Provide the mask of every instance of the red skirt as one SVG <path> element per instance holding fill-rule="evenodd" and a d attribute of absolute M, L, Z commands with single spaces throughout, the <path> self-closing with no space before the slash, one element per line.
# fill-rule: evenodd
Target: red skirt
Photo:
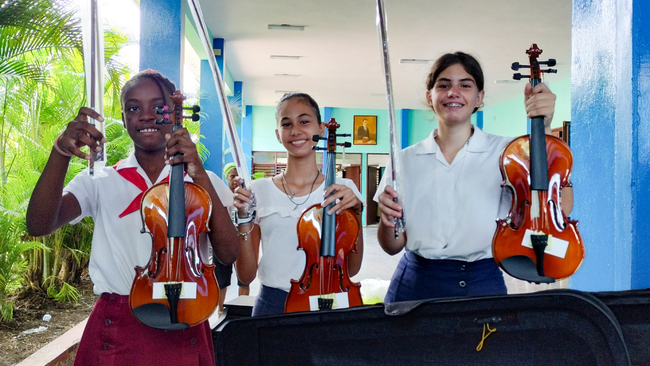
<path fill-rule="evenodd" d="M 215 365 L 214 350 L 208 321 L 183 331 L 165 331 L 148 327 L 139 322 L 132 314 L 129 305 L 128 296 L 104 293 L 94 306 L 82 336 L 75 360 L 74 365 L 150 365 L 154 366 L 169 365 Z"/>

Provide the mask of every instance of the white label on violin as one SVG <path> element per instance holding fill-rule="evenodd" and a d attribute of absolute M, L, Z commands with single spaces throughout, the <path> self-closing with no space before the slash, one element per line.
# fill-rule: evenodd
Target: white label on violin
<path fill-rule="evenodd" d="M 348 292 L 340 292 L 342 293 L 329 294 L 318 296 L 319 295 L 310 296 L 309 300 L 310 306 L 310 311 L 317 311 L 321 309 L 319 309 L 318 300 L 319 298 L 323 298 L 334 299 L 332 309 L 341 309 L 350 307 L 349 303 Z"/>
<path fill-rule="evenodd" d="M 565 258 L 566 253 L 568 249 L 569 242 L 549 235 L 548 237 L 547 246 L 545 249 L 545 253 L 561 258 Z M 537 234 L 533 231 L 527 229 L 523 238 L 522 245 L 532 249 L 531 234 Z"/>
<path fill-rule="evenodd" d="M 181 294 L 179 299 L 196 299 L 197 291 L 197 283 L 192 283 L 184 282 L 182 286 Z M 153 290 L 152 299 L 166 299 L 165 291 L 164 286 L 165 283 L 161 282 L 155 282 L 153 285 Z"/>

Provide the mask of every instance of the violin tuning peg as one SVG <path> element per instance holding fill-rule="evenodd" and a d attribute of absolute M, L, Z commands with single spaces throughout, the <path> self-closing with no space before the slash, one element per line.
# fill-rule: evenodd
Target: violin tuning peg
<path fill-rule="evenodd" d="M 550 59 L 545 63 L 550 67 L 552 67 L 556 65 L 556 60 L 554 59 Z"/>
<path fill-rule="evenodd" d="M 197 113 L 200 112 L 201 109 L 199 105 L 194 105 L 192 108 L 193 113 Z"/>
<path fill-rule="evenodd" d="M 345 143 L 341 145 L 347 148 L 351 147 L 352 146 L 350 142 L 345 142 Z"/>
<path fill-rule="evenodd" d="M 313 135 L 312 138 L 312 140 L 317 142 L 320 141 L 321 137 L 318 135 Z"/>
<path fill-rule="evenodd" d="M 546 70 L 542 70 L 543 73 L 557 73 L 557 69 L 548 69 Z"/>
<path fill-rule="evenodd" d="M 522 76 L 520 73 L 516 73 L 514 74 L 513 75 L 513 79 L 516 80 L 521 80 Z"/>
<path fill-rule="evenodd" d="M 193 113 L 191 117 L 192 121 L 198 121 L 200 120 L 200 116 L 196 113 Z"/>
<path fill-rule="evenodd" d="M 512 62 L 511 69 L 515 71 L 519 70 L 520 66 L 521 65 L 517 62 L 514 62 L 513 64 Z"/>

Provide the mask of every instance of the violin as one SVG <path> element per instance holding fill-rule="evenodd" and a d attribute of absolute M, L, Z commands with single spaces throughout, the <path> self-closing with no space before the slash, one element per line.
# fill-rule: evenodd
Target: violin
<path fill-rule="evenodd" d="M 498 265 L 511 276 L 534 283 L 552 283 L 556 280 L 568 278 L 576 272 L 584 260 L 585 250 L 581 236 L 577 229 L 577 221 L 569 220 L 564 214 L 561 207 L 561 189 L 571 186 L 570 177 L 573 164 L 573 156 L 569 146 L 560 139 L 545 134 L 544 117 L 531 118 L 530 134 L 516 138 L 505 147 L 500 156 L 500 167 L 503 179 L 502 186 L 507 187 L 512 195 L 512 202 L 509 214 L 506 218 L 497 220 L 497 226 L 492 243 L 493 256 Z M 513 70 L 523 67 L 530 67 L 530 82 L 533 87 L 541 83 L 541 74 L 545 72 L 555 72 L 555 70 L 540 70 L 540 64 L 555 66 L 555 59 L 543 62 L 536 60 L 543 51 L 534 43 L 526 52 L 529 56 L 530 66 L 513 63 Z M 527 76 L 515 74 L 513 78 L 517 80 Z"/>
<path fill-rule="evenodd" d="M 212 314 L 218 303 L 219 292 L 213 264 L 206 264 L 201 258 L 199 240 L 201 234 L 208 231 L 208 224 L 213 204 L 207 191 L 197 184 L 184 181 L 184 164 L 174 164 L 171 168 L 169 181 L 161 182 L 148 189 L 143 196 L 140 210 L 143 223 L 143 231 L 152 235 L 152 253 L 148 264 L 144 267 L 137 267 L 129 298 L 129 303 L 133 314 L 141 323 L 154 328 L 168 330 L 182 330 L 200 324 Z M 183 108 L 182 103 L 185 98 L 178 90 L 171 96 L 175 106 L 172 113 L 168 113 L 168 106 L 157 108 L 156 113 L 163 114 L 164 118 L 156 120 L 157 124 L 173 123 L 173 131 L 182 127 L 182 120 L 186 118 L 199 119 L 198 113 L 200 107 Z M 183 117 L 183 109 L 192 109 L 193 113 L 191 117 Z"/>
<path fill-rule="evenodd" d="M 291 287 L 285 303 L 285 312 L 328 310 L 363 305 L 360 290 L 360 284 L 351 281 L 348 274 L 348 256 L 350 252 L 356 252 L 355 245 L 358 236 L 360 224 L 357 217 L 350 209 L 344 210 L 340 213 L 326 214 L 336 204 L 333 202 L 324 208 L 319 204 L 312 205 L 304 211 L 298 221 L 297 228 L 299 242 L 298 249 L 304 251 L 306 255 L 306 264 L 304 272 L 299 280 L 291 280 Z M 349 142 L 337 144 L 336 136 L 349 137 L 350 134 L 336 134 L 336 129 L 341 126 L 332 118 L 328 124 L 327 148 L 314 147 L 315 150 L 327 150 L 327 166 L 325 182 L 326 188 L 335 183 L 336 155 L 336 146 L 351 147 Z M 318 141 L 323 138 L 314 134 L 313 140 Z"/>

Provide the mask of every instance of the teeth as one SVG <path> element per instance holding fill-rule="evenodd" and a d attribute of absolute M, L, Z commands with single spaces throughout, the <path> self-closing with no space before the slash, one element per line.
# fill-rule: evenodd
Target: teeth
<path fill-rule="evenodd" d="M 448 103 L 450 104 L 446 104 L 446 106 L 451 107 L 462 107 L 462 104 L 458 103 Z"/>
<path fill-rule="evenodd" d="M 298 140 L 290 142 L 295 145 L 297 145 L 305 143 L 308 140 Z"/>
<path fill-rule="evenodd" d="M 141 132 L 156 132 L 157 130 L 158 129 L 150 128 L 148 129 L 143 129 L 139 131 Z"/>

